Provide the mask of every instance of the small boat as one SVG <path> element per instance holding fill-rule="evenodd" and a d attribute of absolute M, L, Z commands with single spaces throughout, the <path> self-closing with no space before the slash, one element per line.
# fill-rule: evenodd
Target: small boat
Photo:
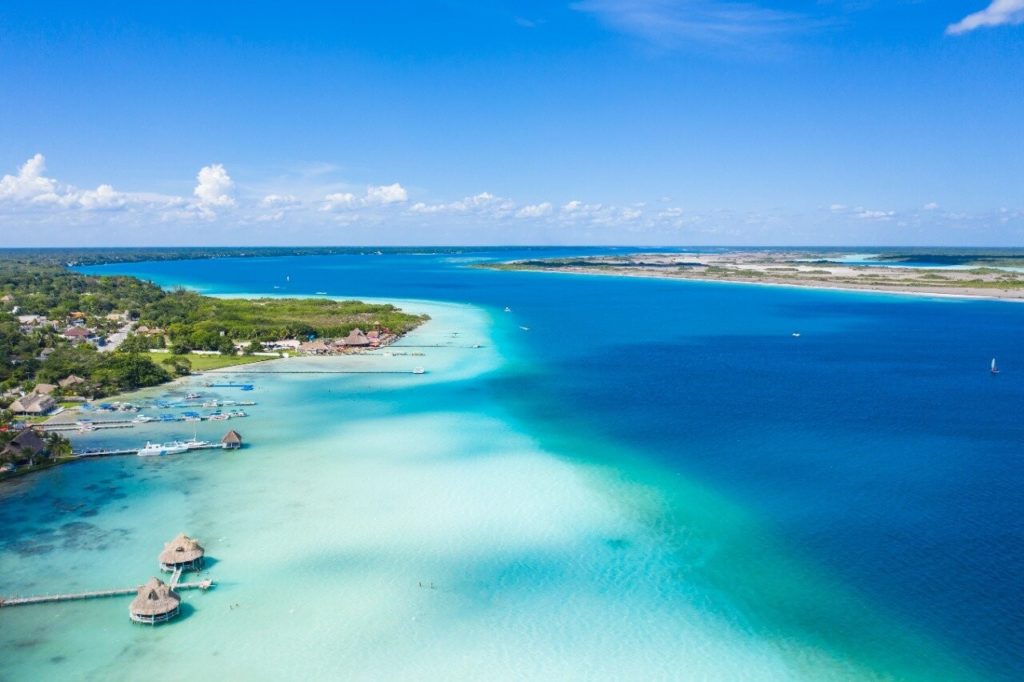
<path fill-rule="evenodd" d="M 231 417 L 227 414 L 220 413 L 214 414 L 209 417 L 210 420 L 221 421 L 227 420 Z"/>
<path fill-rule="evenodd" d="M 212 444 L 208 441 L 202 440 L 198 440 L 194 438 L 184 442 L 188 450 L 201 449 Z"/>
<path fill-rule="evenodd" d="M 992 358 L 990 369 L 990 373 L 994 375 L 999 373 L 1000 371 L 997 366 L 995 358 Z"/>
<path fill-rule="evenodd" d="M 529 331 L 530 329 L 529 327 L 525 326 L 520 326 L 520 329 L 523 331 Z"/>
<path fill-rule="evenodd" d="M 218 401 L 216 400 L 211 400 L 203 403 L 202 402 L 202 407 L 218 407 L 219 405 Z"/>
<path fill-rule="evenodd" d="M 790 335 L 795 338 L 798 338 L 802 335 L 798 332 L 794 332 Z"/>
<path fill-rule="evenodd" d="M 175 454 L 187 451 L 189 449 L 187 444 L 179 441 L 175 441 L 161 444 L 157 443 L 151 443 L 147 441 L 146 445 L 136 452 L 138 456 L 162 456 L 168 454 Z"/>
<path fill-rule="evenodd" d="M 154 418 L 141 414 L 137 415 L 132 421 L 134 423 L 146 423 L 154 421 Z"/>
<path fill-rule="evenodd" d="M 202 394 L 191 392 L 187 394 L 186 393 L 185 399 L 188 400 L 196 400 L 200 398 Z"/>
<path fill-rule="evenodd" d="M 412 370 L 412 373 L 416 375 L 420 375 L 425 374 L 425 369 L 422 367 L 417 367 Z"/>
<path fill-rule="evenodd" d="M 506 313 L 510 313 L 512 312 L 510 307 L 506 306 L 504 309 L 505 314 Z"/>
<path fill-rule="evenodd" d="M 247 413 L 243 410 L 233 410 L 228 412 L 227 415 L 232 418 L 239 418 L 248 417 Z"/>

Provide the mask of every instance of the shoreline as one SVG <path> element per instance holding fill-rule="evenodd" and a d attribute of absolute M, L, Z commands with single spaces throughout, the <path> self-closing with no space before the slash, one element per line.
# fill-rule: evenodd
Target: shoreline
<path fill-rule="evenodd" d="M 743 285 L 754 285 L 825 291 L 837 291 L 853 293 L 884 294 L 937 298 L 996 301 L 1011 303 L 1024 303 L 1024 291 L 1015 296 L 1002 296 L 993 294 L 961 293 L 905 288 L 864 285 L 860 286 L 849 283 L 831 283 L 818 280 L 803 283 L 780 281 L 763 281 L 751 279 L 719 277 L 687 276 L 673 276 L 653 271 L 628 272 L 611 270 L 599 271 L 576 268 L 551 268 L 525 267 L 505 268 L 482 265 L 481 268 L 499 271 L 526 272 L 532 273 L 616 277 L 626 277 L 672 281 L 686 281 Z"/>

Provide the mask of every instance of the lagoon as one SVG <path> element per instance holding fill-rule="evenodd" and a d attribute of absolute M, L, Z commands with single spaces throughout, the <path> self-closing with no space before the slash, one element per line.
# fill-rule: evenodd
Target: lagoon
<path fill-rule="evenodd" d="M 213 670 L 229 677 L 265 679 L 276 669 L 303 678 L 684 679 L 1010 679 L 1021 666 L 1024 538 L 1019 454 L 1024 428 L 1013 417 L 1023 398 L 1024 309 L 1014 304 L 717 284 L 484 271 L 464 267 L 480 260 L 521 258 L 519 250 L 475 252 L 138 263 L 90 267 L 221 294 L 329 295 L 394 300 L 433 319 L 401 342 L 426 354 L 276 361 L 237 370 L 255 384 L 253 417 L 237 423 L 250 447 L 240 452 L 80 463 L 16 481 L 0 490 L 0 592 L 21 593 L 120 586 L 152 576 L 161 544 L 183 530 L 204 541 L 219 587 L 207 594 L 186 593 L 187 618 L 154 630 L 130 626 L 119 599 L 0 611 L 5 680 L 57 676 L 131 680 L 158 665 L 182 679 Z M 273 369 L 323 363 L 427 367 L 426 375 L 285 375 Z M 170 438 L 180 426 L 152 426 L 153 440 Z M 139 435 L 92 434 L 97 445 Z M 995 380 L 986 370 L 993 354 L 1005 371 Z M 199 438 L 219 437 L 218 425 L 203 425 Z"/>

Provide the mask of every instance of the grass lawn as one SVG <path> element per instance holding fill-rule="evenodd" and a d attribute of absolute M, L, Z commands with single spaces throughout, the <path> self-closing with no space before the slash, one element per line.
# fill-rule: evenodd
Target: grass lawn
<path fill-rule="evenodd" d="M 225 367 L 241 365 L 268 360 L 276 359 L 277 358 L 267 356 L 209 355 L 202 355 L 188 354 L 190 355 L 178 357 L 185 357 L 190 361 L 193 372 L 205 371 Z"/>

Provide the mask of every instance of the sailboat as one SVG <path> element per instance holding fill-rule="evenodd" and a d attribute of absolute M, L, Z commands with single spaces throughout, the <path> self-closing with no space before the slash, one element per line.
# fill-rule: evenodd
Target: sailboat
<path fill-rule="evenodd" d="M 990 370 L 991 374 L 998 374 L 999 370 L 996 363 L 996 359 L 992 358 Z"/>

